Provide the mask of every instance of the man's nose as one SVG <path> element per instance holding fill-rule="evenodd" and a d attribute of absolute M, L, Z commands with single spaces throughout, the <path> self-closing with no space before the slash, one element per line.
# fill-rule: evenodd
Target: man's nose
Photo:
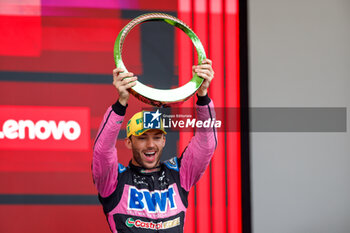
<path fill-rule="evenodd" d="M 147 147 L 154 147 L 154 140 L 151 138 L 147 140 Z"/>

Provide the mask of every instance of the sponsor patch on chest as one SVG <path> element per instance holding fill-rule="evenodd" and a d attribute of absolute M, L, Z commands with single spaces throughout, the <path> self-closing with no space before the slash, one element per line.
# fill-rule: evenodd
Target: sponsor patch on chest
<path fill-rule="evenodd" d="M 170 185 L 167 189 L 161 190 L 150 191 L 146 189 L 138 189 L 132 186 L 129 187 L 128 198 L 128 210 L 141 211 L 146 211 L 152 213 L 165 213 L 169 210 L 177 209 L 175 198 L 175 191 L 173 185 Z"/>
<path fill-rule="evenodd" d="M 131 228 L 133 227 L 146 229 L 155 230 L 160 230 L 172 228 L 180 225 L 180 217 L 177 217 L 177 218 L 170 220 L 162 222 L 155 223 L 151 221 L 149 222 L 138 219 L 134 220 L 133 218 L 128 218 L 125 223 L 127 227 Z"/>

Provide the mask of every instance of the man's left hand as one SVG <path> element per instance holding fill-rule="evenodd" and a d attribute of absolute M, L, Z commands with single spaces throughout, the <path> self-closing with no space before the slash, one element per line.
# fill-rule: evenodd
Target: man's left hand
<path fill-rule="evenodd" d="M 203 96 L 207 95 L 207 90 L 210 84 L 210 83 L 214 77 L 214 72 L 212 66 L 212 61 L 208 59 L 206 59 L 202 61 L 202 64 L 198 65 L 192 67 L 192 71 L 198 75 L 200 77 L 204 79 L 203 83 L 197 91 L 198 96 Z"/>

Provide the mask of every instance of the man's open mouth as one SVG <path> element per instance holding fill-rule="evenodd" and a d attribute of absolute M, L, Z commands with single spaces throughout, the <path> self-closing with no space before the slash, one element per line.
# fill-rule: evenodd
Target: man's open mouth
<path fill-rule="evenodd" d="M 150 151 L 152 152 L 144 152 L 144 153 L 147 157 L 151 157 L 155 155 L 157 153 L 154 151 Z"/>

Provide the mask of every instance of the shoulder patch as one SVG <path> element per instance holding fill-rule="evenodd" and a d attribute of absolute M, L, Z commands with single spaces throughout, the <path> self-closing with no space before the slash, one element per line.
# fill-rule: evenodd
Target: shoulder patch
<path fill-rule="evenodd" d="M 122 172 L 126 171 L 126 166 L 125 168 L 122 164 L 118 163 L 118 170 L 119 174 L 124 173 Z"/>
<path fill-rule="evenodd" d="M 176 157 L 174 157 L 166 161 L 164 161 L 164 164 L 170 169 L 177 171 L 179 171 L 178 160 L 178 158 Z"/>

